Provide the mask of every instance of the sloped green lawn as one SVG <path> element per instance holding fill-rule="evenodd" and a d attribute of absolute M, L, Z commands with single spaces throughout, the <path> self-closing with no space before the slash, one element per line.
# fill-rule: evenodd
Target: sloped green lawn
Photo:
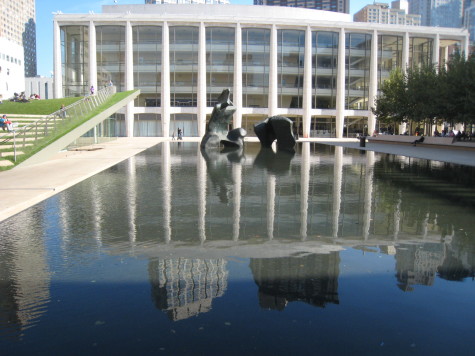
<path fill-rule="evenodd" d="M 47 136 L 37 141 L 34 146 L 22 148 L 24 154 L 18 157 L 16 162 L 13 161 L 13 157 L 4 157 L 17 165 L 41 150 L 59 138 L 65 135 L 91 118 L 122 100 L 134 92 L 135 90 L 131 91 L 117 93 L 110 97 L 107 101 L 83 116 L 73 121 L 64 124 L 52 135 Z M 26 103 L 7 103 L 13 107 L 17 106 L 25 109 L 18 112 L 20 114 L 27 115 L 35 114 L 40 111 L 38 108 L 36 112 L 32 112 L 37 103 L 42 101 L 51 102 L 50 109 L 54 107 L 55 108 L 49 111 L 44 115 L 47 115 L 58 110 L 62 103 L 63 104 L 68 105 L 75 101 L 82 99 L 81 97 L 77 98 L 54 99 L 48 100 L 38 100 L 34 102 Z M 8 167 L 0 167 L 0 171 L 13 168 L 12 165 Z M 27 106 L 32 103 L 31 111 L 27 112 Z M 46 110 L 48 106 L 43 105 L 42 109 Z M 4 104 L 0 104 L 0 110 L 2 110 Z M 67 102 L 68 99 L 73 101 Z M 13 114 L 17 112 L 9 112 Z"/>
<path fill-rule="evenodd" d="M 26 103 L 11 102 L 3 99 L 3 104 L 0 104 L 0 114 L 6 114 L 35 115 L 48 115 L 60 109 L 62 104 L 67 106 L 77 101 L 82 99 L 84 97 L 69 97 L 69 98 L 41 100 L 31 100 L 30 102 Z"/>

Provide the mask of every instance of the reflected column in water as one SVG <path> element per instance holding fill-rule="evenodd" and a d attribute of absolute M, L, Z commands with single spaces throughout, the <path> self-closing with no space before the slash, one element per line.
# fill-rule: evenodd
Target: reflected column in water
<path fill-rule="evenodd" d="M 132 249 L 135 245 L 136 237 L 136 219 L 137 197 L 136 169 L 136 157 L 132 156 L 127 162 L 127 184 L 126 188 L 127 190 L 127 205 L 128 211 L 129 233 L 129 239 Z"/>
<path fill-rule="evenodd" d="M 364 241 L 368 240 L 369 235 L 370 231 L 372 212 L 373 185 L 374 175 L 374 164 L 375 160 L 374 151 L 366 151 L 366 162 L 365 185 L 364 212 L 363 215 L 363 227 Z"/>
<path fill-rule="evenodd" d="M 170 146 L 170 142 L 162 142 L 162 170 L 163 198 L 164 230 L 164 238 L 166 243 L 169 243 L 171 240 L 171 201 L 172 197 L 171 176 L 171 169 Z"/>
<path fill-rule="evenodd" d="M 242 176 L 242 163 L 238 163 L 233 165 L 232 170 L 234 185 L 234 199 L 233 222 L 233 241 L 239 241 L 240 224 L 241 214 L 240 216 L 241 198 Z"/>
<path fill-rule="evenodd" d="M 310 143 L 305 141 L 302 145 L 301 161 L 301 165 L 300 200 L 300 213 L 301 217 L 300 226 L 300 235 L 302 240 L 306 240 L 307 236 L 308 205 L 309 190 L 310 178 Z"/>
<path fill-rule="evenodd" d="M 274 228 L 275 206 L 275 198 L 276 192 L 275 194 L 276 184 L 276 178 L 273 174 L 268 174 L 267 179 L 267 232 L 269 240 L 273 240 Z"/>
<path fill-rule="evenodd" d="M 342 185 L 343 165 L 343 147 L 339 146 L 335 146 L 334 163 L 334 168 L 333 191 L 333 207 L 332 211 L 333 223 L 333 237 L 336 238 L 338 237 L 339 225 L 340 210 L 341 204 Z"/>
<path fill-rule="evenodd" d="M 197 160 L 198 198 L 198 230 L 200 241 L 203 242 L 206 240 L 205 222 L 206 222 L 206 194 L 207 172 L 207 167 L 206 162 L 198 145 L 197 150 Z"/>

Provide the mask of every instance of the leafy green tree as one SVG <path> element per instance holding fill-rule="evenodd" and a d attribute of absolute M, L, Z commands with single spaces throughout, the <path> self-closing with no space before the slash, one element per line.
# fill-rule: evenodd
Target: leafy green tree
<path fill-rule="evenodd" d="M 380 123 L 397 126 L 396 125 L 406 121 L 408 112 L 408 98 L 406 94 L 407 90 L 406 78 L 401 69 L 397 68 L 390 72 L 389 78 L 383 82 L 378 95 L 375 101 L 375 107 L 370 108 Z"/>
<path fill-rule="evenodd" d="M 436 123 L 440 116 L 441 109 L 440 105 L 443 92 L 442 86 L 438 74 L 434 65 L 425 65 L 420 67 L 409 68 L 407 74 L 407 89 L 406 93 L 408 100 L 408 116 L 414 121 L 418 123 L 424 123 L 428 125 Z"/>
<path fill-rule="evenodd" d="M 444 118 L 453 125 L 457 123 L 473 124 L 475 119 L 475 57 L 473 54 L 467 59 L 459 52 L 455 52 L 447 64 L 447 69 L 443 68 L 440 72 L 441 80 L 444 84 L 441 113 Z"/>

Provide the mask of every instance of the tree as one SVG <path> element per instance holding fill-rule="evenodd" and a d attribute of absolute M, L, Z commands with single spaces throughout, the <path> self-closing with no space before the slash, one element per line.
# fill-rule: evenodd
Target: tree
<path fill-rule="evenodd" d="M 406 77 L 400 68 L 395 68 L 390 74 L 389 78 L 383 82 L 378 95 L 375 101 L 375 107 L 371 108 L 373 114 L 377 117 L 379 122 L 389 124 L 393 124 L 395 128 L 396 125 L 406 121 L 408 112 L 408 99 L 406 93 Z"/>

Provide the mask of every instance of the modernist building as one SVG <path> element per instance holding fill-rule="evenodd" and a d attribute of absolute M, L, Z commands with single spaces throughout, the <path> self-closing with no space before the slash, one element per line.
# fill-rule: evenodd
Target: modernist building
<path fill-rule="evenodd" d="M 14 1 L 8 0 L 0 0 L 0 17 L 1 21 L 0 30 L 0 38 L 4 38 L 16 45 L 23 47 L 24 57 L 20 58 L 24 64 L 24 75 L 27 77 L 32 77 L 37 75 L 36 46 L 35 0 L 18 0 Z M 7 52 L 8 47 L 2 46 L 2 52 Z"/>
<path fill-rule="evenodd" d="M 376 3 L 366 6 L 354 15 L 354 22 L 367 22 L 383 24 L 404 25 L 421 26 L 421 15 L 417 14 L 408 14 L 406 8 L 400 6 L 401 1 L 393 1 L 391 9 L 387 3 Z"/>
<path fill-rule="evenodd" d="M 468 32 L 462 29 L 432 28 L 416 26 L 385 25 L 351 22 L 350 15 L 306 9 L 258 6 L 164 5 L 125 5 L 103 6 L 103 14 L 57 14 L 54 19 L 54 45 L 55 97 L 82 95 L 88 92 L 90 86 L 100 87 L 112 80 L 118 91 L 140 89 L 141 93 L 135 103 L 130 103 L 118 118 L 123 121 L 120 135 L 135 136 L 169 136 L 180 126 L 186 136 L 202 136 L 217 97 L 224 88 L 231 88 L 235 110 L 233 126 L 245 128 L 251 136 L 254 124 L 270 116 L 283 115 L 293 119 L 304 137 L 320 136 L 339 137 L 374 130 L 376 122 L 371 110 L 379 85 L 393 69 L 430 63 L 443 63 L 449 57 L 449 48 L 458 47 L 468 53 Z"/>
<path fill-rule="evenodd" d="M 293 7 L 312 9 L 345 13 L 349 13 L 349 0 L 254 0 L 254 5 L 278 6 Z"/>
<path fill-rule="evenodd" d="M 229 0 L 145 0 L 145 4 L 229 4 Z"/>

